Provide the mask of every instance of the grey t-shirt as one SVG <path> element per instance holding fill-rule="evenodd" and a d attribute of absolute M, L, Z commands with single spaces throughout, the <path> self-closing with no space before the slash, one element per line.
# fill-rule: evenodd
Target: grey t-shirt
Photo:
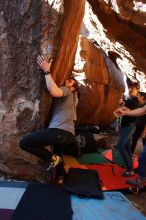
<path fill-rule="evenodd" d="M 57 128 L 73 133 L 71 134 L 75 134 L 74 124 L 75 116 L 75 105 L 73 95 L 71 91 L 65 86 L 60 87 L 61 90 L 62 88 L 64 96 L 60 97 L 54 98 L 53 102 L 51 119 L 49 123 L 48 129 L 49 128 Z"/>

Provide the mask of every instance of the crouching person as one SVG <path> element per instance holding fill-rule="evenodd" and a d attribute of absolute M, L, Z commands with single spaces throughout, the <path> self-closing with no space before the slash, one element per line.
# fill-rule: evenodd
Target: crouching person
<path fill-rule="evenodd" d="M 20 146 L 23 150 L 28 152 L 38 157 L 44 161 L 48 163 L 48 170 L 53 169 L 51 168 L 56 168 L 57 180 L 60 184 L 63 182 L 64 170 L 62 154 L 63 148 L 66 144 L 75 140 L 74 118 L 76 114 L 75 102 L 77 93 L 79 88 L 77 82 L 73 77 L 65 81 L 65 85 L 58 87 L 52 77 L 50 72 L 51 68 L 52 60 L 48 63 L 43 56 L 38 56 L 37 62 L 40 67 L 43 71 L 46 83 L 47 88 L 50 93 L 53 97 L 53 103 L 51 117 L 50 121 L 48 125 L 48 128 L 44 128 L 36 131 L 31 134 L 26 135 L 20 142 Z M 49 145 L 53 146 L 53 152 L 49 151 L 44 147 Z"/>

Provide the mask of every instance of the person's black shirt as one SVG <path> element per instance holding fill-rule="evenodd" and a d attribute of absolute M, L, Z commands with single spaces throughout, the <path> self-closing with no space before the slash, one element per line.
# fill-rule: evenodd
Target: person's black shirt
<path fill-rule="evenodd" d="M 141 134 L 144 129 L 146 124 L 146 114 L 143 115 L 137 116 L 136 121 L 136 128 L 140 130 L 141 132 Z M 146 103 L 143 104 L 139 106 L 140 108 L 144 106 Z"/>
<path fill-rule="evenodd" d="M 125 107 L 130 108 L 128 109 L 133 110 L 139 107 L 139 102 L 137 97 L 132 97 L 134 98 L 129 98 L 129 99 L 125 101 Z M 124 127 L 129 126 L 131 124 L 136 122 L 136 118 L 138 117 L 134 116 L 123 116 L 122 119 L 121 126 Z"/>

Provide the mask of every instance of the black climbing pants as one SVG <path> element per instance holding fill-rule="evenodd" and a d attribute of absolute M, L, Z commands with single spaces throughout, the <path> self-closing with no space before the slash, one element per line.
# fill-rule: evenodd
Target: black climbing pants
<path fill-rule="evenodd" d="M 46 128 L 39 130 L 27 135 L 23 138 L 21 139 L 20 144 L 21 149 L 30 153 L 38 157 L 44 161 L 50 163 L 51 159 L 53 154 L 62 155 L 62 152 L 65 145 L 74 140 L 75 140 L 75 136 L 71 133 L 61 129 L 55 128 L 49 128 L 45 129 Z M 53 146 L 53 152 L 47 151 L 49 150 L 45 147 L 49 145 L 52 146 Z"/>

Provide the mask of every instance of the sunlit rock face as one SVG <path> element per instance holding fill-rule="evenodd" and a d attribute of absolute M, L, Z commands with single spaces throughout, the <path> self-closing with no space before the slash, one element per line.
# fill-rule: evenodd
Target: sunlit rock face
<path fill-rule="evenodd" d="M 44 77 L 38 69 L 36 61 L 36 57 L 41 53 L 48 58 L 54 56 L 54 67 L 52 72 L 53 76 L 59 84 L 63 82 L 65 77 L 71 74 L 75 52 L 77 46 L 79 34 L 84 12 L 85 2 L 84 0 L 69 0 L 64 2 L 63 0 L 38 0 L 18 1 L 0 0 L 0 58 L 1 62 L 0 69 L 0 150 L 0 169 L 9 176 L 13 176 L 21 178 L 36 179 L 40 179 L 40 175 L 41 171 L 34 166 L 38 163 L 38 159 L 35 157 L 23 152 L 19 149 L 18 144 L 21 137 L 27 133 L 44 126 L 44 124 L 48 122 L 49 116 L 49 111 L 51 103 L 51 98 L 46 89 Z"/>
<path fill-rule="evenodd" d="M 93 39 L 105 52 L 108 55 L 109 52 L 116 52 L 117 56 L 110 53 L 109 57 L 117 64 L 124 74 L 125 74 L 133 81 L 139 81 L 141 88 L 141 90 L 146 92 L 146 2 L 142 0 L 130 0 L 126 1 L 120 0 L 111 0 L 113 1 L 105 0 L 98 0 L 96 1 L 92 0 L 88 0 L 86 7 L 86 20 L 84 18 L 85 28 L 92 30 L 92 35 L 90 31 L 89 39 Z"/>
<path fill-rule="evenodd" d="M 94 0 L 24 0 L 20 1 L 14 0 L 1 0 L 0 3 L 0 107 L 0 169 L 10 177 L 41 180 L 45 177 L 42 176 L 43 163 L 35 157 L 23 152 L 18 147 L 20 138 L 27 133 L 47 125 L 49 118 L 52 99 L 46 88 L 44 78 L 37 66 L 36 57 L 41 53 L 48 59 L 53 56 L 52 75 L 58 85 L 64 84 L 65 79 L 69 77 L 73 74 L 79 82 L 81 95 L 77 109 L 78 114 L 77 121 L 78 124 L 96 124 L 104 128 L 111 123 L 113 119 L 113 112 L 118 105 L 118 101 L 124 91 L 124 74 L 130 77 L 131 80 L 138 80 L 141 85 L 141 89 L 145 88 L 146 51 L 145 24 L 145 6 L 142 1 Z"/>
<path fill-rule="evenodd" d="M 79 81 L 80 85 L 80 97 L 78 107 L 78 118 L 77 123 L 82 124 L 93 124 L 93 125 L 97 124 L 102 127 L 105 127 L 111 123 L 113 119 L 113 112 L 116 108 L 118 104 L 119 98 L 122 94 L 124 90 L 124 83 L 123 74 L 104 53 L 85 37 L 81 36 L 78 47 L 75 61 L 74 72 L 75 77 Z"/>

